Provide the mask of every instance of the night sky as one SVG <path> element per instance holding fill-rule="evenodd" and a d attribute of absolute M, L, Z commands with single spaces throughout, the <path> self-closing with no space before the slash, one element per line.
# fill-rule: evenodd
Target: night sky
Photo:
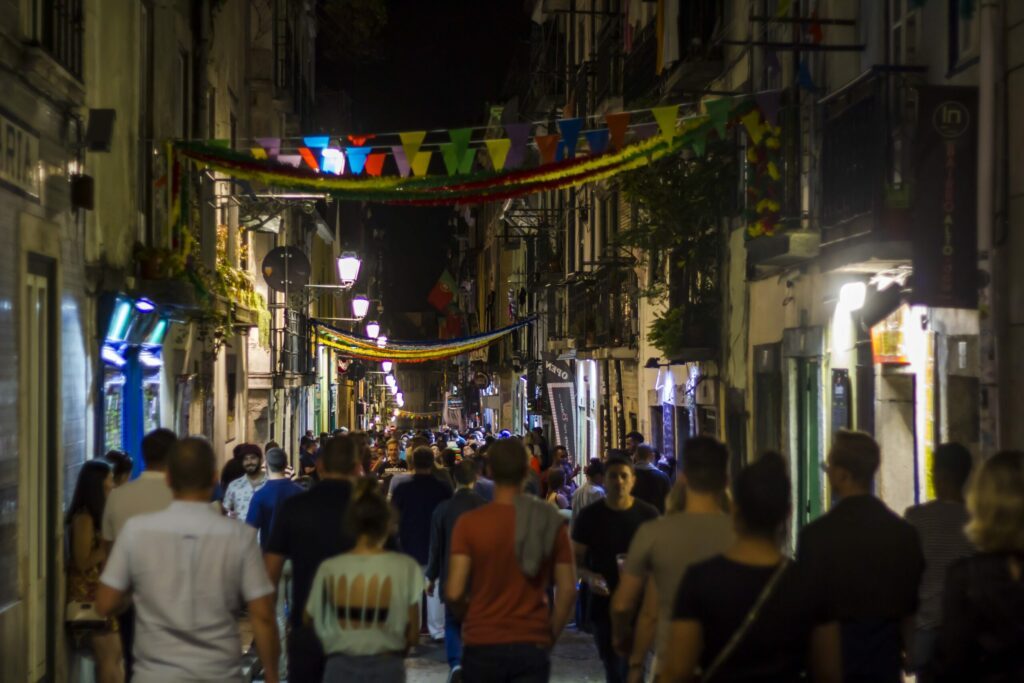
<path fill-rule="evenodd" d="M 388 0 L 388 24 L 378 39 L 379 56 L 376 60 L 350 63 L 320 74 L 331 86 L 344 88 L 351 96 L 355 129 L 366 132 L 416 130 L 482 125 L 486 120 L 487 108 L 508 98 L 503 88 L 511 63 L 526 43 L 529 33 L 529 19 L 524 0 Z M 446 264 L 446 255 L 451 244 L 448 223 L 453 211 L 449 208 L 435 209 L 373 206 L 371 226 L 384 228 L 387 243 L 383 288 L 385 307 L 393 311 L 431 310 L 425 298 Z"/>

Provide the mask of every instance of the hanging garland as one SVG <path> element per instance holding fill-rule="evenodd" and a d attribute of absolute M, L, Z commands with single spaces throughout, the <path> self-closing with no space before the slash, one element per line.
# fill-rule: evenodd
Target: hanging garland
<path fill-rule="evenodd" d="M 391 361 L 401 363 L 418 363 L 449 358 L 483 348 L 512 332 L 533 322 L 536 318 L 530 318 L 497 330 L 464 338 L 439 341 L 389 341 L 381 348 L 375 340 L 342 331 L 313 319 L 315 342 L 336 350 L 349 357 L 373 361 Z"/>

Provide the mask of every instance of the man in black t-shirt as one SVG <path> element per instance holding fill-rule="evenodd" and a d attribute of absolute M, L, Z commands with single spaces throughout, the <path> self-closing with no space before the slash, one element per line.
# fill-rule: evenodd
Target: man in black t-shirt
<path fill-rule="evenodd" d="M 666 500 L 672 485 L 669 477 L 655 466 L 656 454 L 654 448 L 647 444 L 641 444 L 636 450 L 634 458 L 635 462 L 635 476 L 636 480 L 633 490 L 634 496 L 656 508 L 660 513 L 664 513 Z"/>
<path fill-rule="evenodd" d="M 606 462 L 604 484 L 606 497 L 586 507 L 579 513 L 572 531 L 572 536 L 581 578 L 589 585 L 591 596 L 591 616 L 596 644 L 606 672 L 606 678 L 609 683 L 625 682 L 628 674 L 628 659 L 615 653 L 613 646 L 610 613 L 610 596 L 618 585 L 619 575 L 618 557 L 625 557 L 632 539 L 640 525 L 659 516 L 656 508 L 632 496 L 635 475 L 632 464 L 627 458 L 613 457 Z"/>
<path fill-rule="evenodd" d="M 359 450 L 354 439 L 347 435 L 331 438 L 321 452 L 316 464 L 321 479 L 309 491 L 295 495 L 285 501 L 275 515 L 264 558 L 272 585 L 278 586 L 285 562 L 290 559 L 292 563 L 292 600 L 289 613 L 290 629 L 287 646 L 289 683 L 319 683 L 323 678 L 324 656 L 319 640 L 311 628 L 303 625 L 302 617 L 310 589 L 318 567 L 323 560 L 348 551 L 354 546 L 355 540 L 345 528 L 344 521 L 351 496 L 352 484 L 359 476 Z"/>

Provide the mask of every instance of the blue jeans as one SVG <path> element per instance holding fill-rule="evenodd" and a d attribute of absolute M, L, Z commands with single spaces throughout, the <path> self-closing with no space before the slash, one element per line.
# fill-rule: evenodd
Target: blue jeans
<path fill-rule="evenodd" d="M 449 667 L 453 669 L 461 664 L 462 656 L 462 652 L 461 623 L 446 604 L 445 607 L 445 649 Z"/>
<path fill-rule="evenodd" d="M 462 661 L 462 670 L 464 683 L 547 683 L 550 675 L 550 661 L 549 650 L 537 644 L 525 643 L 465 646 Z"/>

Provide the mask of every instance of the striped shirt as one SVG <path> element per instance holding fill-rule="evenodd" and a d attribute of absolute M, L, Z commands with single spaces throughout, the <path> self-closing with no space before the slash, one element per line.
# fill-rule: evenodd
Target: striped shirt
<path fill-rule="evenodd" d="M 925 560 L 925 569 L 919 588 L 919 608 L 916 619 L 917 627 L 921 629 L 937 628 L 942 622 L 942 605 L 947 569 L 956 560 L 974 553 L 974 548 L 967 539 L 964 530 L 969 518 L 964 503 L 936 500 L 908 508 L 903 516 L 918 532 Z"/>

